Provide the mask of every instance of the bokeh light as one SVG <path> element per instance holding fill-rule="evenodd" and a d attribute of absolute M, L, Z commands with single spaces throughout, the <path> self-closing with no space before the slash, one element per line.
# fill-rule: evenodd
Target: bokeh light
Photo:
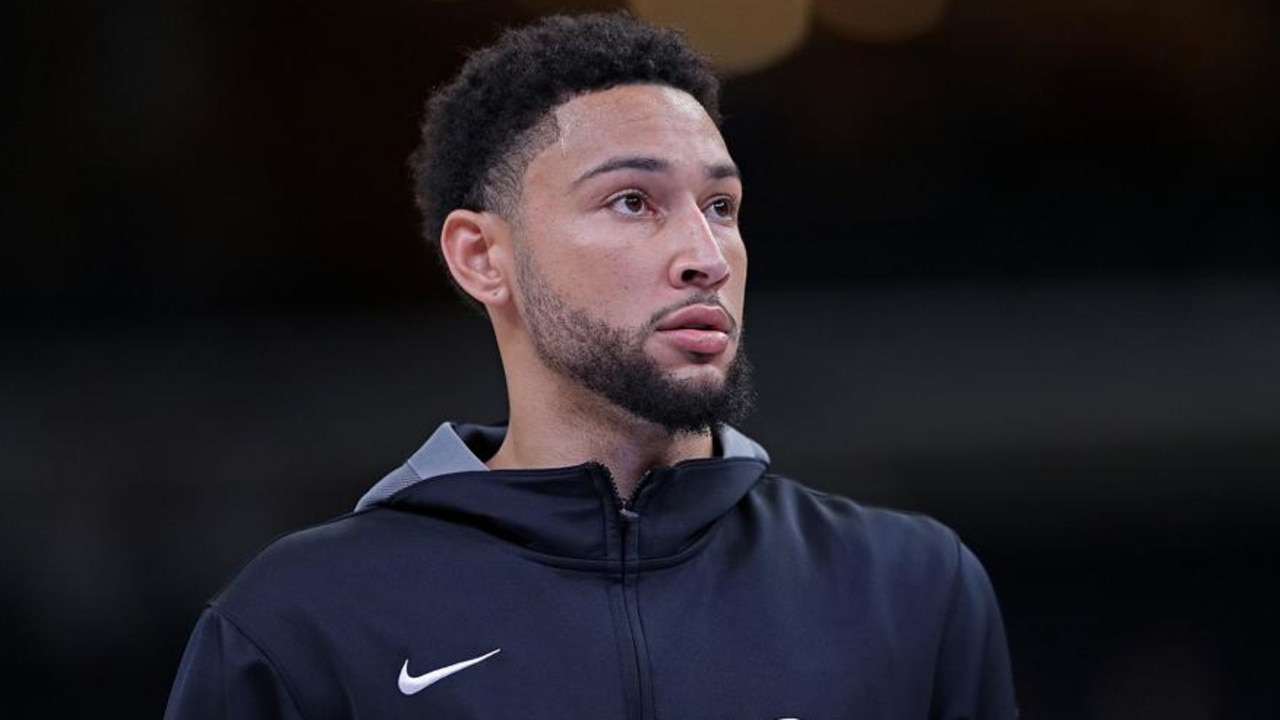
<path fill-rule="evenodd" d="M 694 45 L 709 56 L 721 71 L 730 75 L 741 75 L 761 69 L 778 61 L 803 43 L 810 27 L 811 7 L 809 0 L 707 0 L 694 3 L 683 0 L 629 0 L 628 4 L 637 15 L 653 22 L 683 30 Z"/>
<path fill-rule="evenodd" d="M 541 14 L 552 14 L 556 13 L 571 14 L 590 12 L 604 12 L 618 9 L 619 3 L 614 0 L 517 0 L 518 4 Z"/>
<path fill-rule="evenodd" d="M 894 42 L 909 39 L 925 33 L 937 26 L 946 14 L 948 0 L 815 0 L 815 9 L 818 17 L 823 26 L 852 39 L 876 42 Z"/>

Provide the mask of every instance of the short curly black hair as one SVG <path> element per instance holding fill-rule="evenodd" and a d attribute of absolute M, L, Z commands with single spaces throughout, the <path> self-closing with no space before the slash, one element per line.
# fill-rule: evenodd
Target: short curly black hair
<path fill-rule="evenodd" d="M 422 214 L 424 238 L 436 248 L 445 217 L 455 209 L 509 211 L 518 195 L 525 166 L 542 146 L 536 131 L 554 108 L 578 95 L 628 84 L 655 83 L 685 91 L 698 101 L 715 123 L 719 125 L 719 82 L 707 59 L 692 49 L 678 31 L 652 26 L 624 13 L 545 17 L 533 24 L 506 31 L 494 45 L 471 54 L 453 82 L 437 90 L 427 101 L 420 145 L 410 158 L 416 202 Z"/>

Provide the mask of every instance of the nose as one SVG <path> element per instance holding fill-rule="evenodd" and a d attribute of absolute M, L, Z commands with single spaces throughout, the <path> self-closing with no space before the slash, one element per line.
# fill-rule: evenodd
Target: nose
<path fill-rule="evenodd" d="M 681 214 L 676 231 L 678 235 L 678 250 L 673 258 L 669 269 L 670 281 L 677 288 L 693 287 L 704 290 L 716 290 L 728 281 L 731 271 L 729 263 L 725 255 L 722 239 L 718 236 L 701 209 L 691 202 L 692 207 Z"/>

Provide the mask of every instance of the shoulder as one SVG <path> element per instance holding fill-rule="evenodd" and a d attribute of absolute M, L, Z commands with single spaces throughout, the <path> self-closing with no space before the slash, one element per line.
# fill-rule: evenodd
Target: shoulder
<path fill-rule="evenodd" d="M 955 548 L 956 535 L 950 528 L 926 514 L 865 504 L 846 497 L 815 489 L 789 477 L 767 473 L 752 491 L 755 501 L 783 519 L 804 523 L 812 529 L 833 533 L 853 539 L 880 544 Z"/>
<path fill-rule="evenodd" d="M 276 537 L 240 567 L 211 601 L 211 605 L 250 632 L 262 620 L 282 611 L 332 604 L 366 591 L 373 580 L 392 577 L 407 560 L 401 555 L 412 552 L 412 547 L 404 547 L 404 539 L 425 532 L 423 527 L 413 527 L 412 519 L 402 513 L 376 509 L 347 514 L 317 525 Z"/>
<path fill-rule="evenodd" d="M 935 579 L 953 578 L 963 567 L 969 554 L 954 531 L 942 523 L 923 513 L 872 506 L 841 496 L 817 490 L 788 477 L 767 473 L 748 496 L 753 512 L 758 514 L 764 524 L 797 537 L 811 553 L 833 553 L 860 564 L 865 563 L 891 574 L 911 574 Z"/>
<path fill-rule="evenodd" d="M 385 639 L 401 636 L 405 618 L 414 618 L 415 605 L 424 597 L 422 587 L 438 580 L 438 572 L 454 556 L 440 540 L 453 531 L 447 523 L 424 523 L 407 513 L 378 508 L 346 515 L 276 538 L 243 565 L 211 600 L 186 664 L 196 674 L 209 673 L 206 691 L 191 690 L 195 703 L 222 696 L 224 686 L 242 685 L 241 690 L 228 689 L 224 692 L 256 694 L 258 685 L 271 682 L 289 690 L 272 693 L 290 697 L 312 717 L 352 716 L 347 710 L 350 687 L 378 681 L 366 669 L 387 664 Z M 421 542 L 445 549 L 433 554 Z"/>

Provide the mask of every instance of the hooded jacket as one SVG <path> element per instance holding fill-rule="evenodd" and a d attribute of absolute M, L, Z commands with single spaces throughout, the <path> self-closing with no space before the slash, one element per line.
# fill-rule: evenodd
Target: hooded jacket
<path fill-rule="evenodd" d="M 927 517 L 866 507 L 769 473 L 764 449 L 730 427 L 718 433 L 719 457 L 691 460 L 647 473 L 631 499 L 620 499 L 607 469 L 596 462 L 567 468 L 488 471 L 481 460 L 500 446 L 505 428 L 443 424 L 415 455 L 367 492 L 354 512 L 272 542 L 209 603 L 190 638 L 166 712 L 168 720 L 285 718 L 309 720 L 423 718 L 694 720 L 960 720 L 1006 720 L 1017 715 L 1004 633 L 994 595 L 982 566 L 951 531 Z"/>

